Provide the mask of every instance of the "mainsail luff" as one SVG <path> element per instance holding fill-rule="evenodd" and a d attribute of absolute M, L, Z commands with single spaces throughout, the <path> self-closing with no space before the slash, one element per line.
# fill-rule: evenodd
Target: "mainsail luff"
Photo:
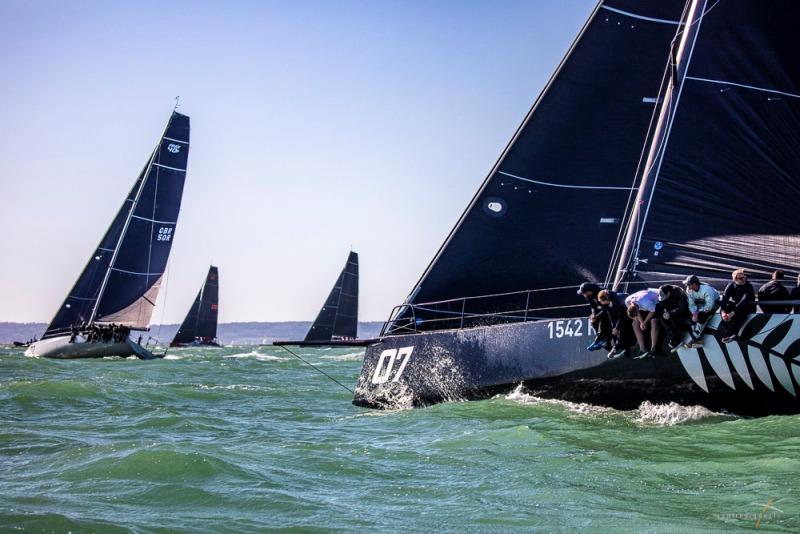
<path fill-rule="evenodd" d="M 650 145 L 646 162 L 630 214 L 627 218 L 628 226 L 619 258 L 620 266 L 616 268 L 613 286 L 617 290 L 627 273 L 636 269 L 629 269 L 631 263 L 636 263 L 643 227 L 645 223 L 663 158 L 663 150 L 667 143 L 687 71 L 707 0 L 702 0 L 702 7 L 699 0 L 691 0 L 683 25 L 675 37 L 680 39 L 676 52 L 671 49 L 668 70 L 673 74 L 667 78 L 665 91 L 661 92 L 661 105 L 654 133 L 647 141 Z M 673 94 L 677 86 L 677 95 Z"/>

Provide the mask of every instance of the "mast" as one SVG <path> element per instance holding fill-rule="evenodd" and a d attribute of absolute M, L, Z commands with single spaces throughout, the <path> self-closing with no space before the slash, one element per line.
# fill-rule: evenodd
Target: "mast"
<path fill-rule="evenodd" d="M 617 290 L 624 280 L 628 279 L 629 275 L 636 272 L 639 248 L 647 217 L 674 119 L 676 114 L 686 76 L 706 6 L 707 0 L 692 0 L 684 26 L 677 32 L 681 37 L 677 51 L 671 51 L 670 58 L 673 75 L 668 78 L 665 95 L 636 197 L 629 220 L 613 283 L 613 289 Z M 680 79 L 678 89 L 673 101 L 674 90 Z"/>
<path fill-rule="evenodd" d="M 142 180 L 127 216 L 122 230 L 111 259 L 107 266 L 105 274 L 92 310 L 88 323 L 91 324 L 94 320 L 108 282 L 109 278 L 128 228 L 143 190 L 149 178 L 149 174 L 161 143 L 167 131 L 172 120 L 172 114 L 170 117 L 149 160 Z"/>

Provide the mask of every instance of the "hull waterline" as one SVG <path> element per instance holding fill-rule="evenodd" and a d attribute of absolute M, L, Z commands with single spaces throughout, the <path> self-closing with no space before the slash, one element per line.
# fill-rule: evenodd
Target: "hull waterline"
<path fill-rule="evenodd" d="M 748 415 L 790 414 L 800 412 L 796 394 L 800 384 L 800 317 L 796 315 L 759 314 L 751 317 L 744 329 L 749 340 L 723 345 L 716 330 L 720 318 L 714 319 L 704 335 L 702 348 L 680 349 L 677 354 L 644 360 L 625 358 L 609 360 L 604 351 L 589 352 L 585 349 L 593 337 L 586 319 L 564 319 L 384 337 L 381 342 L 367 348 L 353 403 L 372 408 L 389 408 L 423 406 L 450 400 L 477 400 L 510 390 L 521 384 L 538 396 L 626 409 L 636 408 L 644 401 L 705 406 L 712 410 Z"/>
<path fill-rule="evenodd" d="M 70 335 L 47 338 L 40 340 L 30 345 L 25 353 L 26 356 L 56 359 L 70 359 L 99 358 L 111 356 L 127 357 L 134 355 L 141 359 L 155 359 L 159 357 L 147 350 L 129 338 L 122 342 L 89 342 L 80 335 L 74 341 L 70 343 Z"/>

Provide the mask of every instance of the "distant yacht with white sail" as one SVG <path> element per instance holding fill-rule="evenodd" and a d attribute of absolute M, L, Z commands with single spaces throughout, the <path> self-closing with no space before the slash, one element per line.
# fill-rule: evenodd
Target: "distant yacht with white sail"
<path fill-rule="evenodd" d="M 142 337 L 136 331 L 147 331 L 173 243 L 186 175 L 190 133 L 190 121 L 188 116 L 173 111 L 155 148 L 93 254 L 39 341 L 31 344 L 25 354 L 29 356 L 67 359 L 78 358 L 135 355 L 143 359 L 158 357 L 140 345 Z"/>

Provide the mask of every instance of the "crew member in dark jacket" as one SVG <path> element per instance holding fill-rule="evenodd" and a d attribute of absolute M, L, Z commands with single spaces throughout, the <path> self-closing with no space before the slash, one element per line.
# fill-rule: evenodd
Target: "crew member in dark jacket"
<path fill-rule="evenodd" d="M 607 312 L 599 302 L 597 297 L 601 289 L 596 283 L 585 282 L 580 285 L 577 293 L 585 298 L 590 308 L 590 323 L 597 333 L 596 337 L 593 341 L 586 349 L 590 351 L 598 350 L 602 348 L 609 350 L 612 348 L 612 330 L 611 321 Z"/>
<path fill-rule="evenodd" d="M 625 305 L 625 299 L 626 295 L 607 290 L 603 290 L 598 293 L 598 300 L 605 310 L 610 320 L 612 329 L 612 342 L 613 348 L 608 354 L 608 359 L 612 359 L 622 356 L 631 357 L 631 349 L 636 343 L 636 338 L 634 334 L 632 320 L 628 317 Z"/>
<path fill-rule="evenodd" d="M 798 275 L 797 280 L 797 286 L 792 289 L 791 294 L 791 299 L 795 301 L 800 301 L 800 275 Z M 794 304 L 794 313 L 800 313 L 800 304 Z"/>
<path fill-rule="evenodd" d="M 722 340 L 725 344 L 738 339 L 740 330 L 749 314 L 756 311 L 755 302 L 755 292 L 753 286 L 747 280 L 745 269 L 738 269 L 732 272 L 733 281 L 727 285 L 722 296 L 721 307 L 722 327 L 726 335 Z"/>
<path fill-rule="evenodd" d="M 659 289 L 659 300 L 656 313 L 667 331 L 669 347 L 671 350 L 677 348 L 680 344 L 685 333 L 691 330 L 691 315 L 689 309 L 688 297 L 682 288 L 678 286 L 669 284 L 664 284 Z"/>
<path fill-rule="evenodd" d="M 784 271 L 780 270 L 773 271 L 771 280 L 758 289 L 757 296 L 759 301 L 778 301 L 789 300 L 791 297 L 789 290 L 783 285 L 781 281 L 784 277 Z M 768 304 L 759 304 L 761 311 L 765 313 L 791 313 L 792 305 Z"/>

